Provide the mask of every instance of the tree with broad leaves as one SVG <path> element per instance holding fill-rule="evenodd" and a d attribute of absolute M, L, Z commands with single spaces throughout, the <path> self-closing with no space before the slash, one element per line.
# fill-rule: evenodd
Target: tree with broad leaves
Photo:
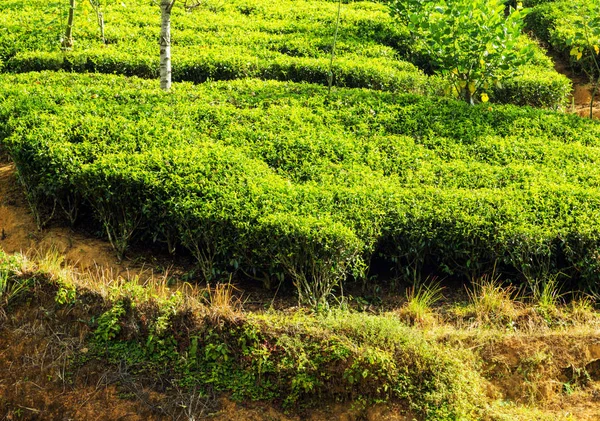
<path fill-rule="evenodd" d="M 426 55 L 435 71 L 448 80 L 454 88 L 454 93 L 471 105 L 476 101 L 487 102 L 488 94 L 493 85 L 500 84 L 502 80 L 514 74 L 518 66 L 526 62 L 531 58 L 533 51 L 529 45 L 523 46 L 520 40 L 524 14 L 519 4 L 516 10 L 510 9 L 508 15 L 503 0 L 393 0 L 390 5 L 392 13 L 399 22 L 407 26 L 414 41 L 415 47 Z"/>
<path fill-rule="evenodd" d="M 596 0 L 592 0 L 579 8 L 578 13 L 579 18 L 571 27 L 573 35 L 566 43 L 571 46 L 570 54 L 579 64 L 588 77 L 592 85 L 592 89 L 589 107 L 589 119 L 593 118 L 593 107 L 594 101 L 600 82 L 600 1 Z"/>

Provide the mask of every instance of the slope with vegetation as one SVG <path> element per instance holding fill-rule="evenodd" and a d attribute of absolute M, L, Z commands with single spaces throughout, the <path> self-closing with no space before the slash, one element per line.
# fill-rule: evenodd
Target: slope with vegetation
<path fill-rule="evenodd" d="M 600 320 L 587 297 L 562 305 L 559 296 L 549 300 L 540 295 L 530 298 L 527 305 L 516 301 L 513 293 L 493 279 L 481 279 L 472 290 L 468 304 L 447 304 L 439 311 L 426 306 L 427 318 L 415 318 L 407 324 L 423 294 L 408 294 L 409 301 L 400 310 L 376 315 L 340 308 L 329 312 L 283 312 L 245 313 L 228 283 L 205 289 L 185 284 L 169 289 L 167 278 L 152 278 L 141 285 L 138 279 L 112 279 L 107 272 L 79 273 L 63 265 L 61 256 L 51 251 L 32 260 L 24 256 L 0 254 L 0 345 L 2 374 L 0 412 L 14 418 L 69 416 L 109 419 L 120 415 L 138 401 L 132 419 L 196 419 L 213 414 L 210 419 L 244 419 L 244 410 L 219 412 L 218 394 L 227 393 L 231 401 L 271 401 L 290 411 L 314 415 L 308 419 L 465 420 L 594 420 L 600 412 L 593 402 L 598 391 L 600 349 L 596 335 Z M 352 402 L 350 409 L 316 415 L 326 402 Z M 263 407 L 264 419 L 297 420 Z M 73 404 L 72 391 L 86 391 L 86 401 Z M 376 404 L 392 407 L 394 412 L 369 410 Z M 557 291 L 549 285 L 545 296 L 552 296 Z M 30 344 L 32 349 L 21 349 L 19 343 Z"/>
<path fill-rule="evenodd" d="M 598 393 L 600 351 L 597 345 L 598 314 L 591 308 L 600 280 L 599 123 L 555 111 L 563 106 L 571 83 L 553 70 L 551 61 L 533 41 L 515 31 L 509 43 L 528 57 L 507 79 L 471 80 L 468 69 L 450 69 L 413 38 L 419 26 L 394 18 L 385 4 L 357 2 L 344 3 L 334 61 L 330 68 L 337 4 L 315 0 L 268 3 L 263 0 L 207 1 L 190 11 L 178 6 L 173 13 L 174 86 L 168 94 L 157 89 L 159 6 L 139 0 L 103 3 L 104 41 L 98 35 L 97 16 L 85 1 L 76 9 L 72 49 L 61 49 L 65 8 L 58 2 L 5 0 L 0 7 L 0 149 L 11 157 L 38 229 L 63 223 L 105 236 L 122 260 L 138 245 L 193 258 L 195 269 L 178 278 L 152 282 L 76 273 L 52 252 L 33 260 L 0 252 L 0 356 L 0 372 L 12 373 L 13 364 L 26 372 L 33 361 L 36 390 L 21 396 L 7 378 L 0 379 L 0 412 L 12 417 L 58 410 L 46 401 L 20 405 L 58 378 L 64 387 L 88 381 L 99 365 L 105 370 L 97 384 L 111 377 L 148 406 L 149 416 L 194 419 L 192 407 L 203 413 L 215 395 L 226 393 L 232 400 L 267 401 L 297 412 L 328 402 L 350 402 L 358 417 L 368 417 L 367 408 L 378 403 L 398 408 L 392 419 L 446 420 L 571 419 L 572 410 L 597 420 L 598 408 L 580 406 Z M 292 295 L 310 308 L 244 312 L 231 285 L 218 282 L 259 280 L 266 289 Z M 442 276 L 469 287 L 456 303 L 439 304 L 444 292 L 440 283 L 424 281 Z M 367 314 L 383 291 L 411 284 L 404 298 L 376 314 Z M 13 339 L 47 350 L 19 360 Z M 370 291 L 375 297 L 348 297 L 348 287 Z M 457 82 L 457 90 L 471 105 L 454 98 L 448 80 Z M 535 8 L 526 16 L 531 29 L 540 15 Z M 480 54 L 495 52 L 502 33 Z M 479 81 L 487 94 L 474 100 Z M 331 71 L 335 90 L 326 88 Z M 501 54 L 494 66 L 506 66 Z M 475 65 L 486 67 L 483 56 Z"/>

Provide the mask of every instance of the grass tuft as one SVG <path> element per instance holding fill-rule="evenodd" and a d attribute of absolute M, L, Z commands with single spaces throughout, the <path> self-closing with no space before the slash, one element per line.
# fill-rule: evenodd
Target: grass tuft
<path fill-rule="evenodd" d="M 547 280 L 530 282 L 530 288 L 533 294 L 533 301 L 538 311 L 545 316 L 554 316 L 559 314 L 559 307 L 563 302 L 564 295 L 561 290 L 557 280 L 558 276 L 550 276 Z"/>
<path fill-rule="evenodd" d="M 511 321 L 516 317 L 517 309 L 514 300 L 517 291 L 515 287 L 511 285 L 507 286 L 502 286 L 498 276 L 492 275 L 483 275 L 479 281 L 473 282 L 472 289 L 467 291 L 471 303 L 472 309 L 478 321 L 484 323 L 489 323 Z"/>
<path fill-rule="evenodd" d="M 443 289 L 439 281 L 432 281 L 430 284 L 424 283 L 417 284 L 407 289 L 406 294 L 406 303 L 400 311 L 401 317 L 407 320 L 409 324 L 424 325 L 431 325 L 436 323 L 436 317 L 432 310 L 432 306 L 444 298 L 442 293 Z"/>
<path fill-rule="evenodd" d="M 213 321 L 217 322 L 221 320 L 226 320 L 232 322 L 240 321 L 242 317 L 242 303 L 240 298 L 234 294 L 235 291 L 239 291 L 236 287 L 230 283 L 218 283 L 212 288 L 209 284 L 206 289 L 205 301 L 209 311 L 208 315 Z"/>

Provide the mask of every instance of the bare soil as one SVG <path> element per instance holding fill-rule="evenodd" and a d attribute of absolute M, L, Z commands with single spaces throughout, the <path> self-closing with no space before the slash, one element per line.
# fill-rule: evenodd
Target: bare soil
<path fill-rule="evenodd" d="M 14 165 L 4 160 L 0 160 L 0 248 L 8 253 L 44 251 L 53 248 L 66 257 L 66 262 L 82 270 L 94 270 L 99 266 L 113 271 L 114 275 L 125 275 L 129 272 L 141 271 L 142 267 L 129 261 L 119 262 L 109 244 L 101 240 L 87 237 L 68 228 L 53 226 L 40 231 L 37 227 L 17 179 Z"/>
<path fill-rule="evenodd" d="M 570 104 L 568 107 L 568 111 L 577 114 L 582 117 L 589 117 L 590 111 L 590 107 L 589 106 L 591 98 L 593 86 L 586 77 L 576 73 L 572 70 L 569 64 L 564 62 L 562 58 L 553 55 L 554 66 L 557 71 L 558 72 L 568 77 L 573 82 L 573 90 L 571 95 Z M 592 110 L 594 120 L 595 119 L 600 119 L 600 92 L 597 92 L 595 96 L 594 104 Z"/>

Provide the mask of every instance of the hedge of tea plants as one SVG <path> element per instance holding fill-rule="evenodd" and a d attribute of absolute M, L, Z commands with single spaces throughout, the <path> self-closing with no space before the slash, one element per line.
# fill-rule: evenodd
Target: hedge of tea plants
<path fill-rule="evenodd" d="M 155 90 L 153 81 L 115 76 L 43 72 L 2 76 L 0 94 L 0 139 L 14 160 L 32 206 L 41 224 L 52 214 L 88 224 L 93 219 L 121 254 L 134 242 L 164 244 L 165 250 L 186 250 L 195 257 L 203 275 L 208 278 L 234 271 L 263 280 L 268 285 L 283 279 L 293 280 L 305 301 L 320 301 L 334 285 L 348 277 L 365 280 L 373 261 L 411 279 L 434 269 L 455 276 L 470 277 L 495 270 L 515 279 L 563 272 L 575 287 L 595 289 L 600 272 L 598 219 L 600 215 L 600 124 L 573 116 L 528 108 L 492 105 L 468 106 L 452 100 L 357 89 L 337 91 L 328 96 L 325 86 L 253 80 L 175 85 L 172 95 Z"/>
<path fill-rule="evenodd" d="M 178 3 L 172 16 L 173 59 L 173 78 L 177 81 L 203 82 L 207 80 L 228 80 L 246 77 L 327 84 L 337 8 L 337 3 L 323 0 L 270 2 L 262 0 L 235 0 L 231 2 L 208 0 L 189 13 Z M 61 39 L 64 30 L 67 2 L 34 0 L 26 3 L 14 0 L 5 0 L 0 5 L 0 60 L 5 62 L 4 70 L 10 72 L 53 70 L 110 73 L 151 78 L 158 77 L 158 51 L 159 7 L 151 2 L 139 0 L 108 2 L 103 6 L 106 44 L 102 43 L 96 15 L 88 2 L 80 2 L 76 11 L 74 33 L 75 45 L 72 51 L 61 52 Z M 385 5 L 362 1 L 344 4 L 334 65 L 334 85 L 341 87 L 360 87 L 401 92 L 407 91 L 440 95 L 446 90 L 446 84 L 436 77 L 427 77 L 409 61 L 430 72 L 427 56 L 414 49 L 406 28 L 394 21 Z M 491 97 L 496 101 L 550 107 L 561 106 L 570 88 L 569 80 L 555 72 L 539 48 L 535 60 L 521 69 L 518 76 L 497 89 Z M 523 43 L 531 43 L 525 36 Z"/>
<path fill-rule="evenodd" d="M 535 36 L 549 46 L 550 49 L 561 56 L 567 61 L 571 61 L 574 68 L 579 70 L 580 64 L 570 53 L 573 48 L 579 46 L 585 51 L 589 48 L 581 41 L 575 41 L 574 39 L 577 32 L 577 24 L 583 22 L 584 11 L 589 7 L 599 8 L 598 2 L 590 0 L 584 0 L 566 1 L 562 0 L 558 1 L 542 2 L 532 7 L 526 21 L 527 29 L 532 32 Z M 589 40 L 594 43 L 594 39 Z"/>

